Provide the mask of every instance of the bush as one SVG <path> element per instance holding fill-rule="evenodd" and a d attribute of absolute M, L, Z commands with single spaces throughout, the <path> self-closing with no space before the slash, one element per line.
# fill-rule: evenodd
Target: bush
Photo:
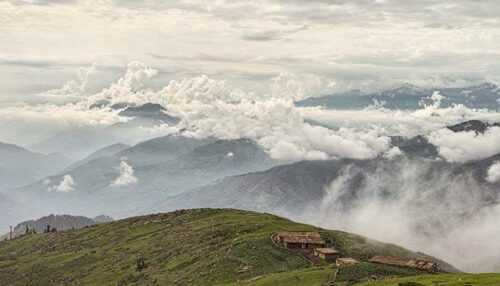
<path fill-rule="evenodd" d="M 401 282 L 403 283 L 398 283 L 398 286 L 426 286 L 422 284 L 421 283 L 413 282 L 412 282 Z"/>
<path fill-rule="evenodd" d="M 142 257 L 140 257 L 136 259 L 136 269 L 139 273 L 140 272 L 146 268 L 147 268 L 147 266 L 144 258 Z"/>

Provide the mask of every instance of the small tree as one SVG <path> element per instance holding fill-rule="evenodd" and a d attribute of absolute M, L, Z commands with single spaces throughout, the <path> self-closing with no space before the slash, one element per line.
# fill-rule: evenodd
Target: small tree
<path fill-rule="evenodd" d="M 140 272 L 146 268 L 147 266 L 145 262 L 145 259 L 141 256 L 136 259 L 136 269 L 139 273 Z"/>

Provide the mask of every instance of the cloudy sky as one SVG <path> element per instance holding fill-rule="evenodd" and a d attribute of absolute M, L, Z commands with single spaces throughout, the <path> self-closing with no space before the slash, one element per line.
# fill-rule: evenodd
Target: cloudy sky
<path fill-rule="evenodd" d="M 4 103 L 30 99 L 31 95 L 60 86 L 76 75 L 79 68 L 95 65 L 97 69 L 89 89 L 98 89 L 120 76 L 129 61 L 138 60 L 160 70 L 156 81 L 202 74 L 236 83 L 259 92 L 262 83 L 281 73 L 291 73 L 302 76 L 316 76 L 324 80 L 329 88 L 339 89 L 360 88 L 372 88 L 404 82 L 436 86 L 464 84 L 486 80 L 500 82 L 500 2 L 493 0 L 458 0 L 454 1 L 432 0 L 405 1 L 395 0 L 287 0 L 257 0 L 253 1 L 231 0 L 200 1 L 190 0 L 1 0 L 0 8 L 0 101 Z"/>

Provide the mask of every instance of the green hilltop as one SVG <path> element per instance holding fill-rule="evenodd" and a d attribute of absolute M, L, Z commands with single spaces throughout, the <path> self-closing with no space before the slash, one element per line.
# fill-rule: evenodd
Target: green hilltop
<path fill-rule="evenodd" d="M 0 285 L 185 285 L 313 285 L 349 285 L 371 281 L 368 285 L 396 285 L 400 282 L 383 278 L 406 277 L 419 278 L 425 286 L 426 278 L 428 273 L 418 270 L 368 263 L 368 259 L 376 255 L 394 256 L 408 258 L 420 258 L 437 261 L 431 257 L 390 244 L 383 243 L 345 232 L 321 229 L 268 214 L 226 209 L 194 209 L 131 218 L 81 229 L 55 233 L 27 235 L 13 240 L 0 242 Z M 332 241 L 344 257 L 351 257 L 363 262 L 354 266 L 342 268 L 337 271 L 336 267 L 323 263 L 313 265 L 298 253 L 276 246 L 270 238 L 272 234 L 279 231 L 317 231 L 324 238 Z M 500 275 L 484 277 L 489 281 L 496 281 L 497 284 L 471 284 L 476 285 L 500 285 Z M 454 267 L 438 261 L 444 270 L 455 271 Z M 466 274 L 447 274 L 451 277 Z M 440 275 L 431 275 L 430 281 Z M 443 285 L 463 285 L 459 284 L 438 284 Z M 378 279 L 375 283 L 370 279 Z"/>

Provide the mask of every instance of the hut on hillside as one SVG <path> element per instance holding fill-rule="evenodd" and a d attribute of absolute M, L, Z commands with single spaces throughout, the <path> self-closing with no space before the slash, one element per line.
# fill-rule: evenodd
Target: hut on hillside
<path fill-rule="evenodd" d="M 282 243 L 286 248 L 291 249 L 307 249 L 324 248 L 326 245 L 325 241 L 323 240 L 318 232 L 278 232 L 275 237 L 278 243 Z"/>
<path fill-rule="evenodd" d="M 318 248 L 314 249 L 314 255 L 328 262 L 336 262 L 337 258 L 341 257 L 340 256 L 340 252 L 335 249 L 330 247 L 331 248 Z"/>
<path fill-rule="evenodd" d="M 343 267 L 355 265 L 359 263 L 359 261 L 353 258 L 338 258 L 337 260 L 336 258 L 336 263 L 337 267 Z"/>
<path fill-rule="evenodd" d="M 382 256 L 376 256 L 369 260 L 370 262 L 395 266 L 411 268 L 431 272 L 439 272 L 440 270 L 439 266 L 437 263 L 420 259 L 407 259 L 398 257 Z"/>

